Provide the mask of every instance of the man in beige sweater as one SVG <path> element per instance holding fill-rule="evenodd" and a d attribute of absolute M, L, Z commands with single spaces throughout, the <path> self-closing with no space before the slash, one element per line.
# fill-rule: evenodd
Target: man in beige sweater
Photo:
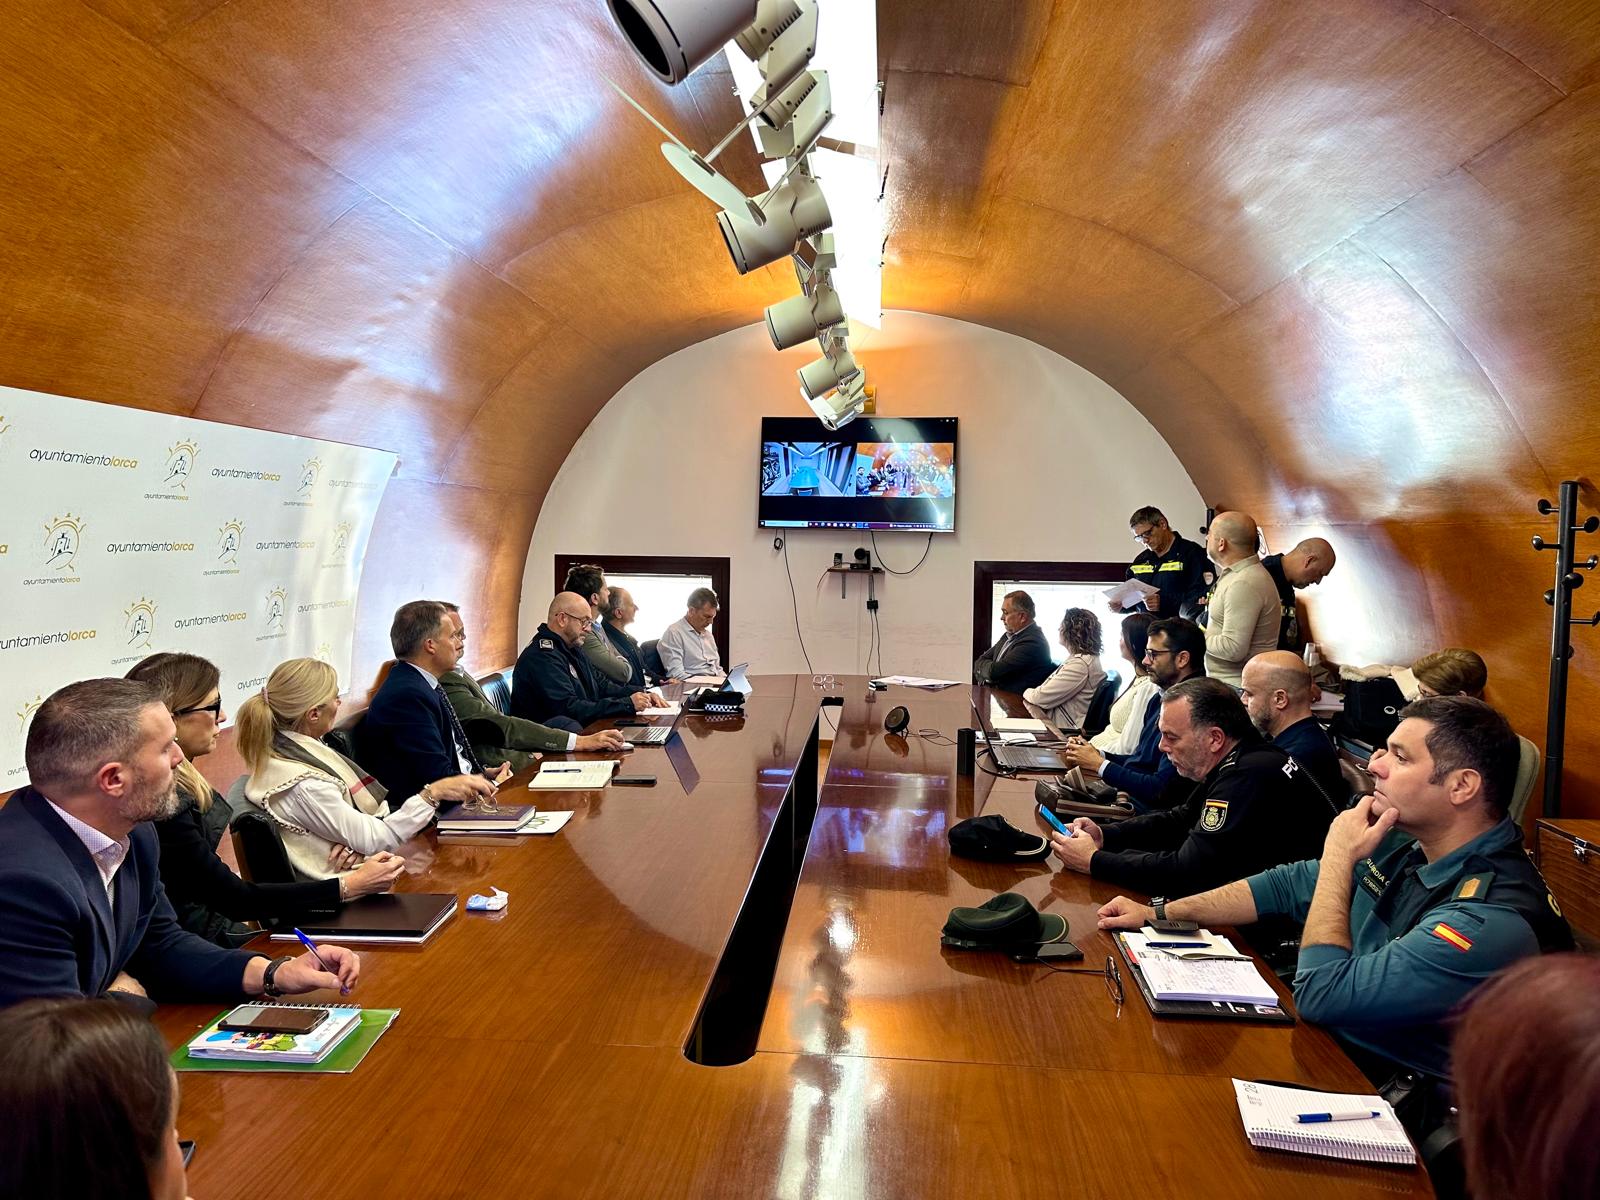
<path fill-rule="evenodd" d="M 1209 602 L 1205 662 L 1208 675 L 1237 688 L 1241 685 L 1243 666 L 1255 655 L 1276 649 L 1281 612 L 1275 583 L 1258 558 L 1259 530 L 1253 517 L 1239 512 L 1227 512 L 1216 515 L 1207 534 L 1207 554 L 1221 573 Z"/>

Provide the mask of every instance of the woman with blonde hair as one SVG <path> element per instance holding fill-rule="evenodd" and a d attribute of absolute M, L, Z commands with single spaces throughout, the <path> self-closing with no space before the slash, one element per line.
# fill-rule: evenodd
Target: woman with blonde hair
<path fill-rule="evenodd" d="M 193 761 L 215 750 L 224 718 L 218 667 L 202 657 L 184 653 L 158 653 L 141 660 L 126 676 L 158 687 L 175 723 L 177 744 L 185 757 L 173 771 L 182 805 L 173 817 L 154 822 L 160 841 L 160 871 L 163 884 L 181 925 L 218 945 L 239 946 L 257 933 L 239 922 L 273 920 L 336 908 L 345 899 L 387 889 L 404 863 L 368 862 L 346 876 L 313 882 L 255 883 L 242 880 L 217 854 L 233 813 L 232 806 L 203 777 Z"/>
<path fill-rule="evenodd" d="M 1468 648 L 1449 647 L 1427 654 L 1412 665 L 1411 671 L 1416 680 L 1420 694 L 1425 697 L 1461 695 L 1482 699 L 1487 682 L 1487 667 L 1481 656 Z"/>
<path fill-rule="evenodd" d="M 331 876 L 330 851 L 339 846 L 366 856 L 392 851 L 427 827 L 441 803 L 472 798 L 476 794 L 466 775 L 433 782 L 390 812 L 384 787 L 352 761 L 319 740 L 335 723 L 340 703 L 337 675 L 331 666 L 317 659 L 298 657 L 276 667 L 259 693 L 246 699 L 237 713 L 238 747 L 250 769 L 244 795 L 276 823 L 290 861 L 297 873 L 312 880 Z"/>

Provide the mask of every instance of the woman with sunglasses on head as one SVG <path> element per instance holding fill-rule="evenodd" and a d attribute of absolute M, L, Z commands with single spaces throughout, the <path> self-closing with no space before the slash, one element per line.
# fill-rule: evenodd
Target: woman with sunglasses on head
<path fill-rule="evenodd" d="M 230 803 L 210 786 L 194 765 L 194 760 L 215 750 L 223 718 L 219 669 L 203 657 L 180 653 L 160 653 L 145 658 L 126 675 L 159 687 L 176 725 L 176 740 L 185 757 L 175 770 L 175 784 L 183 803 L 175 816 L 155 823 L 160 840 L 160 873 L 167 894 L 182 926 L 222 946 L 239 945 L 257 933 L 239 922 L 271 920 L 336 908 L 342 901 L 388 889 L 404 867 L 403 859 L 387 854 L 375 855 L 342 876 L 305 882 L 254 883 L 243 880 L 218 856 L 217 849 L 234 812 Z"/>

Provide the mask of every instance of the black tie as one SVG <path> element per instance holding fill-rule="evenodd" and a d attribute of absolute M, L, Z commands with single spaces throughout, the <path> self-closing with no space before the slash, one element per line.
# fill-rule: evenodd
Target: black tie
<path fill-rule="evenodd" d="M 456 713 L 442 689 L 438 688 L 436 692 L 438 702 L 442 708 L 454 737 L 458 753 L 464 756 L 470 765 L 473 773 L 484 774 L 484 768 L 475 754 Z"/>

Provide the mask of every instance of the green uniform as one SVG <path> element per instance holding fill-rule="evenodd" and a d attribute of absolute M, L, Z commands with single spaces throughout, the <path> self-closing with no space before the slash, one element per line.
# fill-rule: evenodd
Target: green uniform
<path fill-rule="evenodd" d="M 1356 865 L 1350 917 L 1352 950 L 1328 945 L 1302 946 L 1294 983 L 1295 1002 L 1304 1018 L 1330 1027 L 1352 1043 L 1401 1066 L 1443 1078 L 1449 1077 L 1449 1016 L 1475 987 L 1523 956 L 1573 947 L 1571 932 L 1541 876 L 1525 854 L 1520 827 L 1506 818 L 1489 830 L 1436 862 L 1427 862 L 1419 845 L 1408 834 L 1392 833 L 1373 856 Z M 1320 869 L 1318 861 L 1305 861 L 1269 869 L 1248 879 L 1259 917 L 1283 916 L 1305 922 Z"/>
<path fill-rule="evenodd" d="M 475 754 L 484 766 L 493 769 L 509 761 L 514 771 L 520 771 L 533 761 L 532 752 L 565 752 L 569 747 L 571 734 L 531 721 L 502 713 L 467 672 L 458 666 L 440 678 L 440 686 L 466 732 Z"/>

